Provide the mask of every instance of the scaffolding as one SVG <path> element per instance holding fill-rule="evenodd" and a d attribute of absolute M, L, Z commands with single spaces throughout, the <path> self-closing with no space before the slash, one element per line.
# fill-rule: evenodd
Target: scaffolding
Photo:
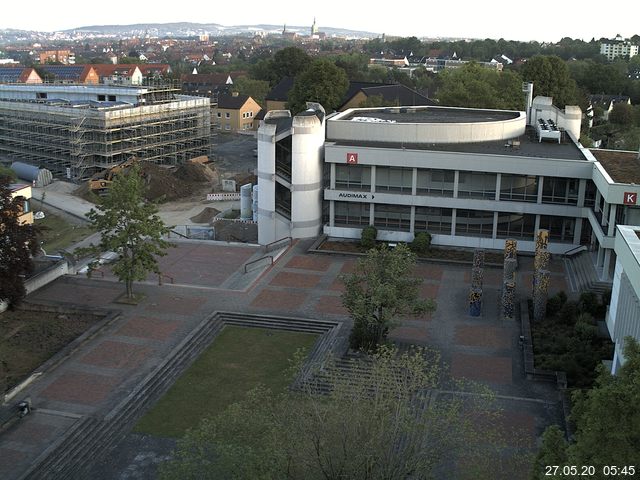
<path fill-rule="evenodd" d="M 210 153 L 210 108 L 209 99 L 176 95 L 169 89 L 153 89 L 136 105 L 124 105 L 103 106 L 89 103 L 83 104 L 46 101 L 0 99 L 0 158 L 7 161 L 20 161 L 49 169 L 57 176 L 83 181 L 91 177 L 94 173 L 116 165 L 134 156 L 157 164 L 172 165 L 182 164 L 189 159 Z"/>

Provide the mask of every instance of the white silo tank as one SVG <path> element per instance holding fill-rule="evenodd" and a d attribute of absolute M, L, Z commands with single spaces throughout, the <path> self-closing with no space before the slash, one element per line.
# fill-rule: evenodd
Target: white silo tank
<path fill-rule="evenodd" d="M 240 191 L 240 218 L 243 220 L 250 220 L 253 218 L 252 213 L 252 201 L 251 196 L 253 185 L 251 183 L 241 186 Z"/>

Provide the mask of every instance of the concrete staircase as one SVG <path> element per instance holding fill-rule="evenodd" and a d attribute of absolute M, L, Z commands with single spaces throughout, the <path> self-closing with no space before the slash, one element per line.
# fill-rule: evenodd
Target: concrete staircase
<path fill-rule="evenodd" d="M 603 281 L 599 280 L 598 276 L 592 261 L 590 252 L 582 252 L 571 257 L 564 257 L 566 269 L 569 275 L 569 281 L 572 291 L 578 293 L 588 291 L 592 291 L 600 295 L 609 290 L 611 290 L 612 282 Z"/>
<path fill-rule="evenodd" d="M 103 418 L 88 416 L 76 422 L 60 440 L 53 444 L 34 461 L 31 468 L 19 478 L 27 480 L 85 479 L 89 470 L 97 460 L 120 441 L 137 421 L 171 386 L 175 381 L 213 341 L 220 331 L 227 325 L 305 332 L 321 335 L 307 359 L 300 380 L 304 380 L 314 368 L 315 364 L 322 361 L 332 349 L 340 356 L 346 348 L 346 335 L 342 333 L 341 323 L 329 321 L 218 312 L 203 321 L 150 373 L 109 413 Z"/>

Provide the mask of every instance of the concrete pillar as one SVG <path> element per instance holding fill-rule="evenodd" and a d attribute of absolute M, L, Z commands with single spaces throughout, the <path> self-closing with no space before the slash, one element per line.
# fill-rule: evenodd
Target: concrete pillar
<path fill-rule="evenodd" d="M 418 170 L 417 168 L 413 168 L 412 179 L 412 194 L 413 196 L 417 195 L 417 182 Z"/>
<path fill-rule="evenodd" d="M 498 201 L 500 200 L 501 179 L 501 173 L 498 173 L 496 176 L 496 191 L 495 200 Z"/>
<path fill-rule="evenodd" d="M 574 233 L 573 242 L 575 244 L 580 244 L 581 240 L 582 232 L 582 228 L 583 222 L 581 218 L 576 218 L 575 221 Z"/>
<path fill-rule="evenodd" d="M 497 238 L 497 234 L 498 216 L 498 211 L 494 212 L 493 224 L 492 233 L 492 239 L 496 239 Z"/>
<path fill-rule="evenodd" d="M 411 206 L 410 215 L 410 232 L 413 233 L 415 232 L 415 211 L 416 207 L 415 206 Z M 414 186 L 415 188 L 415 183 Z"/>
<path fill-rule="evenodd" d="M 370 225 L 374 225 L 375 213 L 375 205 L 374 203 L 370 203 L 369 224 Z"/>
<path fill-rule="evenodd" d="M 605 249 L 604 254 L 602 274 L 601 275 L 601 280 L 605 281 L 609 281 L 610 279 L 611 258 L 612 250 L 610 249 Z"/>
<path fill-rule="evenodd" d="M 538 213 L 536 216 L 535 214 L 534 232 L 537 232 L 540 228 L 540 216 Z"/>
<path fill-rule="evenodd" d="M 370 191 L 371 193 L 375 193 L 376 175 L 376 167 L 377 166 L 373 165 L 371 167 L 371 186 Z"/>
<path fill-rule="evenodd" d="M 577 206 L 580 207 L 584 207 L 585 198 L 586 192 L 586 184 L 587 180 L 585 179 L 580 179 L 579 183 L 578 196 L 578 201 Z"/>
<path fill-rule="evenodd" d="M 596 188 L 596 192 L 594 204 L 594 211 L 598 211 L 600 202 L 601 196 L 599 189 Z"/>
<path fill-rule="evenodd" d="M 336 178 L 336 164 L 334 163 L 330 163 L 330 188 L 331 190 L 335 190 Z"/>
<path fill-rule="evenodd" d="M 459 171 L 457 170 L 455 170 L 454 175 L 454 181 L 453 194 L 453 198 L 457 198 L 458 197 L 459 179 Z"/>
<path fill-rule="evenodd" d="M 603 257 L 603 250 L 604 250 L 602 246 L 598 245 L 598 250 L 597 254 L 596 267 L 598 267 L 598 268 L 602 265 Z"/>
<path fill-rule="evenodd" d="M 335 225 L 335 202 L 336 201 L 332 200 L 329 203 L 329 223 L 330 227 L 334 227 Z"/>
<path fill-rule="evenodd" d="M 455 236 L 456 217 L 457 210 L 456 209 L 452 209 L 452 216 L 451 231 L 451 235 L 454 236 Z"/>
<path fill-rule="evenodd" d="M 609 210 L 610 210 L 610 205 L 609 203 L 605 201 L 603 211 L 602 210 L 601 226 L 603 227 L 607 226 Z"/>
<path fill-rule="evenodd" d="M 616 204 L 612 204 L 611 206 L 610 204 L 609 222 L 607 236 L 611 236 L 615 235 L 615 221 L 617 210 L 617 206 Z"/>
<path fill-rule="evenodd" d="M 542 203 L 543 188 L 544 182 L 544 176 L 538 176 L 538 186 L 537 199 L 537 203 L 540 204 Z"/>

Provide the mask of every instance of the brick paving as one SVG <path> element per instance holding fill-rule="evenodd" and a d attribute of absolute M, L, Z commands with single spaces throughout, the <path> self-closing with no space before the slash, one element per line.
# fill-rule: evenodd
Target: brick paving
<path fill-rule="evenodd" d="M 57 368 L 35 381 L 23 394 L 32 396 L 36 413 L 19 422 L 15 430 L 19 442 L 9 443 L 8 431 L 0 435 L 0 479 L 14 480 L 38 454 L 73 424 L 75 416 L 54 417 L 50 428 L 47 424 L 25 427 L 40 417 L 37 408 L 58 409 L 66 414 L 104 416 L 199 323 L 214 311 L 264 313 L 317 318 L 348 319 L 339 297 L 344 288 L 338 276 L 353 271 L 356 259 L 345 255 L 317 255 L 305 253 L 311 242 L 301 241 L 295 243 L 274 265 L 252 279 L 246 291 L 225 289 L 220 286 L 230 278 L 242 277 L 242 267 L 250 258 L 262 255 L 257 248 L 182 243 L 161 260 L 163 270 L 179 283 L 192 285 L 159 285 L 155 282 L 136 284 L 135 290 L 146 296 L 137 306 L 115 304 L 114 300 L 123 294 L 124 287 L 110 278 L 63 277 L 29 296 L 27 301 L 94 306 L 122 311 L 121 317 L 83 345 Z M 467 302 L 471 266 L 431 264 L 424 261 L 417 266 L 415 274 L 424 279 L 419 294 L 437 301 L 438 309 L 431 315 L 404 318 L 390 336 L 398 341 L 431 346 L 439 349 L 453 376 L 487 383 L 505 398 L 523 398 L 516 401 L 502 399 L 499 403 L 510 404 L 506 424 L 513 424 L 536 437 L 548 423 L 555 421 L 554 407 L 529 402 L 528 398 L 542 399 L 552 405 L 558 396 L 551 386 L 530 383 L 523 378 L 520 351 L 516 348 L 519 326 L 514 322 L 502 322 L 498 312 L 500 269 L 486 270 L 483 313 L 479 318 L 469 318 Z M 526 271 L 531 259 L 523 258 L 518 273 L 518 293 L 530 291 L 530 271 Z M 551 286 L 564 282 L 564 277 L 554 265 Z M 94 480 L 119 477 L 115 475 L 94 476 Z"/>

